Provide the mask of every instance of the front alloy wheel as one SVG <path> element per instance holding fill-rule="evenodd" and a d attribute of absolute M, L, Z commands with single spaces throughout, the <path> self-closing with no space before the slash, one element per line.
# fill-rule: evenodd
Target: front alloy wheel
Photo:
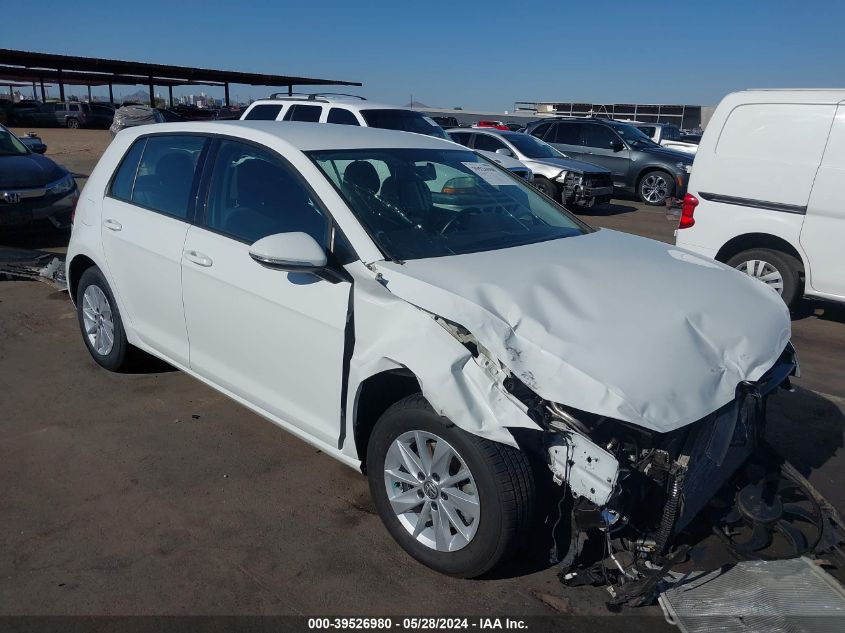
<path fill-rule="evenodd" d="M 651 171 L 644 175 L 640 182 L 638 190 L 639 196 L 642 201 L 649 205 L 663 205 L 667 198 L 674 194 L 674 183 L 671 177 L 666 172 L 658 171 Z"/>
<path fill-rule="evenodd" d="M 387 496 L 399 522 L 418 543 L 441 552 L 457 551 L 468 545 L 476 535 L 480 514 L 480 503 L 474 477 L 461 456 L 447 441 L 435 434 L 423 431 L 408 431 L 394 440 L 385 458 L 384 477 Z"/>

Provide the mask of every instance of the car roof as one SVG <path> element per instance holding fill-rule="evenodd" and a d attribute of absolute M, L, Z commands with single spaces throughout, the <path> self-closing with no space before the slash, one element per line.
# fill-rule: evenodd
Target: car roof
<path fill-rule="evenodd" d="M 458 132 L 473 133 L 473 134 L 477 133 L 501 136 L 508 138 L 519 135 L 520 136 L 525 136 L 525 133 L 509 130 L 500 130 L 493 128 L 451 128 L 445 132 L 449 133 Z"/>
<path fill-rule="evenodd" d="M 268 143 L 278 140 L 300 151 L 377 148 L 459 149 L 454 142 L 421 134 L 360 126 L 278 121 L 248 120 L 210 121 L 174 122 L 131 127 L 121 132 L 138 136 L 155 133 L 195 133 L 228 135 Z"/>

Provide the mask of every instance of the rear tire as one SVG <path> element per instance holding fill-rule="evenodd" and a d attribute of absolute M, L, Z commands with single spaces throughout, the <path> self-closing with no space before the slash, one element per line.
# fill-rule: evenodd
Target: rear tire
<path fill-rule="evenodd" d="M 410 555 L 431 568 L 448 575 L 467 578 L 480 576 L 513 554 L 531 523 L 535 492 L 533 475 L 526 455 L 515 448 L 484 439 L 464 431 L 436 413 L 421 394 L 414 394 L 392 405 L 379 419 L 369 440 L 367 455 L 367 470 L 371 492 L 377 509 L 389 533 Z M 445 538 L 436 542 L 438 522 L 441 518 L 446 523 Z M 409 471 L 420 469 L 413 460 L 408 468 L 407 451 L 423 466 L 418 474 Z M 437 456 L 442 454 L 450 455 L 445 461 Z"/>
<path fill-rule="evenodd" d="M 535 177 L 534 186 L 542 193 L 556 202 L 560 203 L 560 192 L 557 185 L 545 177 Z"/>
<path fill-rule="evenodd" d="M 68 118 L 66 122 L 66 127 L 70 129 L 79 129 L 80 127 L 80 123 L 78 119 L 74 118 Z"/>
<path fill-rule="evenodd" d="M 77 291 L 76 302 L 79 325 L 87 348 L 93 359 L 101 366 L 112 371 L 117 371 L 125 366 L 129 345 L 118 308 L 111 290 L 99 268 L 92 266 L 82 273 Z"/>
<path fill-rule="evenodd" d="M 641 178 L 637 186 L 637 194 L 640 200 L 644 203 L 651 206 L 660 206 L 665 205 L 667 199 L 674 195 L 675 187 L 675 181 L 667 172 L 660 170 L 652 170 L 645 173 Z"/>
<path fill-rule="evenodd" d="M 793 256 L 776 250 L 764 248 L 754 248 L 739 253 L 727 260 L 727 265 L 737 269 L 771 286 L 778 291 L 787 306 L 791 307 L 799 300 L 800 278 L 799 272 L 800 265 Z"/>

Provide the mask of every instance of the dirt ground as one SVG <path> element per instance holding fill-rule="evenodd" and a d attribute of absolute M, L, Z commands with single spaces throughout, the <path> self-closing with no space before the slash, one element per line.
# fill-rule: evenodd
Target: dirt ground
<path fill-rule="evenodd" d="M 470 581 L 446 578 L 416 563 L 393 542 L 374 513 L 365 478 L 182 373 L 154 361 L 132 374 L 111 374 L 94 365 L 83 344 L 72 305 L 65 294 L 37 282 L 1 282 L 0 287 L 0 541 L 0 614 L 300 614 L 312 615 L 443 614 L 578 616 L 561 622 L 561 630 L 672 630 L 661 619 L 608 616 L 604 589 L 564 589 L 541 551 L 534 548 L 486 579 Z M 803 368 L 794 393 L 780 393 L 770 403 L 769 439 L 842 511 L 845 495 L 840 483 L 845 466 L 845 308 L 808 301 L 794 316 L 794 339 Z M 109 140 L 107 130 L 38 130 L 53 156 L 84 180 Z M 627 201 L 615 201 L 611 207 L 583 217 L 590 223 L 670 241 L 675 223 L 664 212 Z M 63 251 L 68 235 L 44 227 L 0 235 L 1 245 Z M 657 607 L 636 611 L 639 616 L 657 615 Z"/>

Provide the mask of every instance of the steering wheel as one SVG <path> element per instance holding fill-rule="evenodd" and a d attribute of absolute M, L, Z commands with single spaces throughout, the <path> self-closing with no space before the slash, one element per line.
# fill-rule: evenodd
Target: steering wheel
<path fill-rule="evenodd" d="M 460 221 L 466 215 L 478 214 L 482 213 L 480 209 L 476 207 L 468 207 L 461 210 L 448 220 L 440 230 L 439 233 L 442 236 L 446 234 L 448 229 Z"/>

